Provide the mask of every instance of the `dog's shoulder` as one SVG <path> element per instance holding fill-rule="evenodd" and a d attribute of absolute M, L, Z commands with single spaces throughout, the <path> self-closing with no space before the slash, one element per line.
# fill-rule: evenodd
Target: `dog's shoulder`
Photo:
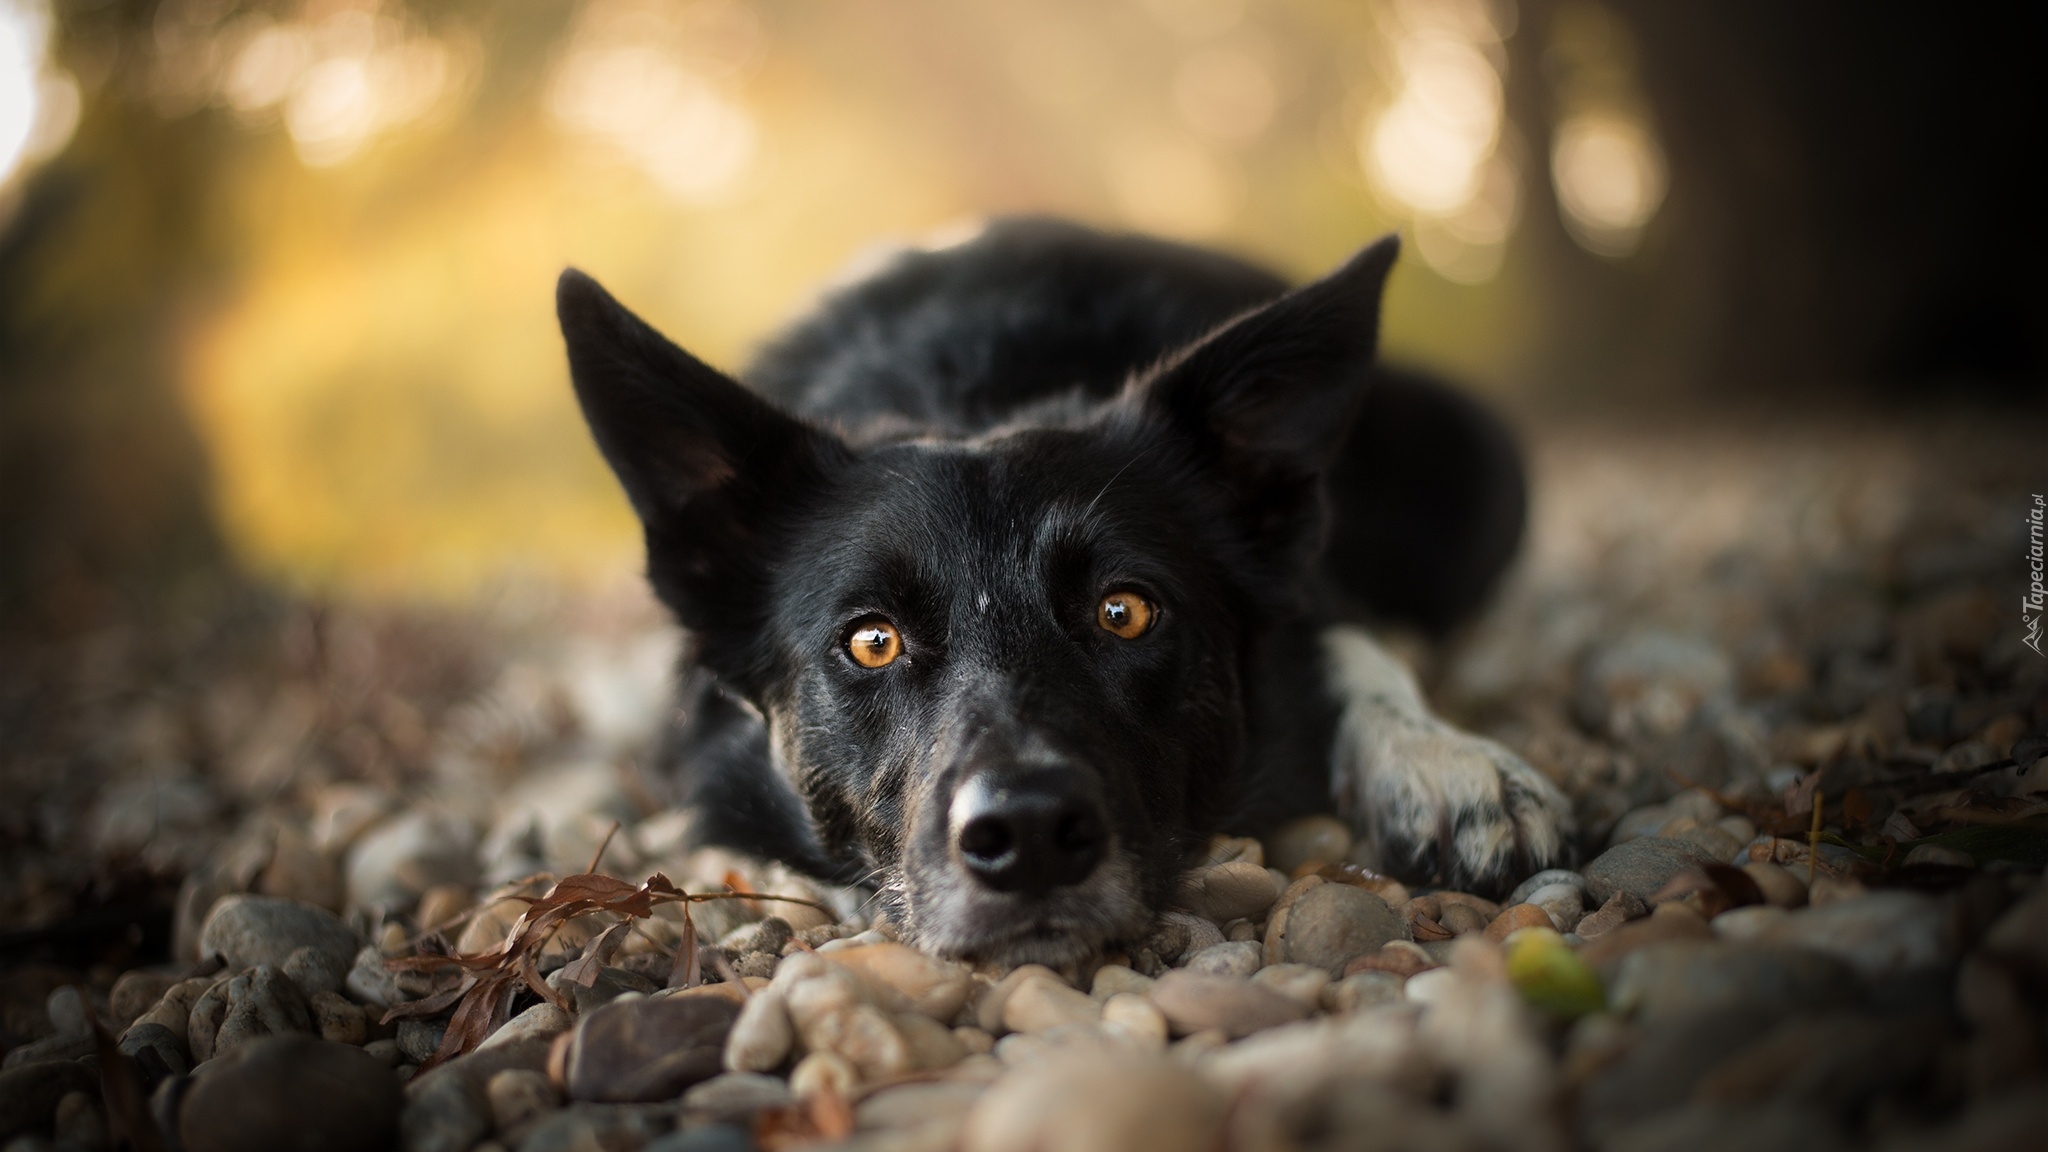
<path fill-rule="evenodd" d="M 1065 394 L 1109 395 L 1132 373 L 1241 312 L 1276 297 L 1287 285 L 1271 272 L 1230 256 L 1146 237 L 1109 234 L 1050 218 L 1015 218 L 991 222 L 970 240 L 939 249 L 902 249 L 872 274 L 838 289 L 767 344 L 745 375 L 754 389 L 804 415 L 858 425 L 889 415 L 948 432 L 972 433 L 1002 421 L 1019 408 Z"/>

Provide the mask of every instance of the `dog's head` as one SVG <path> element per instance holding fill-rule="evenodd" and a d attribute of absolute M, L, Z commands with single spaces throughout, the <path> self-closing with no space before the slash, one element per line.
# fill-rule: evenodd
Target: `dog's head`
<path fill-rule="evenodd" d="M 645 527 L 650 582 L 690 634 L 695 660 L 760 709 L 778 772 L 803 801 L 819 843 L 834 857 L 873 870 L 910 941 L 978 961 L 1066 963 L 1145 934 L 1177 877 L 1235 800 L 1244 722 L 1241 683 L 1249 645 L 1264 622 L 1297 606 L 1321 530 L 1320 476 L 1338 450 L 1369 375 L 1382 282 L 1396 252 L 1389 237 L 1323 279 L 1238 318 L 1137 376 L 1112 400 L 1054 405 L 973 438 L 856 442 L 780 410 L 664 339 L 580 273 L 563 274 L 557 299 L 579 402 Z"/>

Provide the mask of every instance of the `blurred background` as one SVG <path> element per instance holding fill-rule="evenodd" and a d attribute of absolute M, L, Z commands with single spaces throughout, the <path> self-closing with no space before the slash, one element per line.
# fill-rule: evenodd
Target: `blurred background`
<path fill-rule="evenodd" d="M 333 782 L 390 789 L 439 763 L 504 764 L 574 728 L 606 757 L 645 745 L 674 641 L 638 590 L 639 532 L 575 411 L 550 304 L 557 271 L 579 265 L 682 344 L 727 369 L 847 268 L 895 244 L 941 242 L 991 213 L 1044 212 L 1217 245 L 1307 278 L 1390 229 L 1408 241 L 1387 300 L 1387 355 L 1449 374 L 1513 412 L 1530 431 L 1539 482 L 1531 572 L 1501 612 L 1542 634 L 1486 667 L 1497 698 L 1568 666 L 1626 603 L 1724 578 L 1742 593 L 1712 606 L 1659 602 L 1663 620 L 1714 633 L 1758 691 L 1820 693 L 1847 650 L 1845 708 L 1925 679 L 1884 621 L 1907 592 L 1968 572 L 1967 643 L 2004 635 L 1998 684 L 2016 683 L 2021 494 L 2041 491 L 2048 312 L 2041 240 L 2042 5 L 1929 6 L 1867 0 L 1029 0 L 0 0 L 0 792 L 0 922 L 61 925 L 165 894 L 245 814 L 348 810 Z"/>

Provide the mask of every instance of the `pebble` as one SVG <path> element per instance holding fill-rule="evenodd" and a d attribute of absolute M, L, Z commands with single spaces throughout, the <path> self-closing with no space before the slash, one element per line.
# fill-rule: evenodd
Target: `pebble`
<path fill-rule="evenodd" d="M 781 990 L 771 986 L 751 996 L 743 1006 L 727 1039 L 723 1057 L 725 1067 L 734 1072 L 763 1073 L 772 1071 L 784 1064 L 792 1052 L 795 1041 L 795 1032 Z"/>
<path fill-rule="evenodd" d="M 367 1021 L 362 1008 L 333 991 L 323 990 L 314 993 L 306 999 L 314 1030 L 326 1041 L 360 1046 L 367 1034 Z"/>
<path fill-rule="evenodd" d="M 898 943 L 886 942 L 849 947 L 826 954 L 828 962 L 856 973 L 873 988 L 877 986 L 895 993 L 883 1006 L 892 1011 L 916 1011 L 938 1021 L 949 1022 L 960 1012 L 974 986 L 970 971 L 963 965 L 934 957 Z"/>
<path fill-rule="evenodd" d="M 484 1040 L 478 1047 L 479 1051 L 531 1040 L 548 1040 L 568 1030 L 574 1022 L 567 1012 L 551 1003 L 544 1001 L 533 1005 L 513 1017 Z"/>
<path fill-rule="evenodd" d="M 1737 837 L 1715 825 L 1700 825 L 1678 833 L 1675 838 L 1687 842 L 1721 862 L 1733 861 L 1747 847 L 1748 841 Z"/>
<path fill-rule="evenodd" d="M 1305 1018 L 1313 1009 L 1299 1001 L 1250 981 L 1177 970 L 1162 975 L 1150 996 L 1177 1035 L 1182 1036 L 1213 1029 L 1221 1031 L 1233 1039 Z"/>
<path fill-rule="evenodd" d="M 478 880 L 475 828 L 467 821 L 448 813 L 428 808 L 415 808 L 386 819 L 361 835 L 349 849 L 344 870 L 349 901 L 354 906 L 394 911 L 414 908 L 423 893 L 439 885 L 470 886 Z"/>
<path fill-rule="evenodd" d="M 1506 908 L 1485 927 L 1484 934 L 1486 938 L 1497 943 L 1505 940 L 1511 933 L 1526 928 L 1541 928 L 1547 930 L 1557 930 L 1549 911 L 1534 904 L 1524 903 Z"/>
<path fill-rule="evenodd" d="M 57 1148 L 70 1152 L 74 1149 L 100 1149 L 108 1147 L 108 1134 L 104 1111 L 97 1096 L 83 1091 L 74 1091 L 61 1098 L 53 1116 L 52 1126 Z"/>
<path fill-rule="evenodd" d="M 1264 952 L 1263 945 L 1253 942 L 1226 942 L 1209 947 L 1188 957 L 1184 966 L 1189 971 L 1236 978 L 1249 978 L 1261 968 Z"/>
<path fill-rule="evenodd" d="M 754 1114 L 766 1109 L 784 1107 L 795 1099 L 788 1083 L 781 1078 L 752 1072 L 727 1072 L 693 1086 L 683 1094 L 682 1105 L 686 1112 L 709 1115 L 720 1120 L 750 1122 Z"/>
<path fill-rule="evenodd" d="M 184 1152 L 266 1152 L 281 1148 L 319 1148 L 326 1152 L 379 1152 L 397 1146 L 402 1097 L 399 1084 L 386 1067 L 360 1049 L 301 1036 L 259 1038 L 214 1061 L 187 1091 L 178 1113 L 178 1136 Z"/>
<path fill-rule="evenodd" d="M 1585 914 L 1584 902 L 1585 892 L 1583 887 L 1563 883 L 1544 886 L 1531 893 L 1527 903 L 1543 909 L 1549 916 L 1554 926 L 1561 932 L 1571 931 Z"/>
<path fill-rule="evenodd" d="M 207 978 L 193 978 L 180 981 L 164 991 L 160 998 L 137 1018 L 131 1027 L 147 1024 L 160 1025 L 172 1033 L 181 1048 L 188 1043 L 188 1028 L 193 1005 L 214 981 Z"/>
<path fill-rule="evenodd" d="M 1860 985 L 1853 971 L 1839 959 L 1813 951 L 1743 945 L 1718 941 L 1683 941 L 1648 945 L 1625 956 L 1609 988 L 1612 1008 L 1646 1022 L 1706 1013 L 1746 1010 L 1788 1014 L 1848 1003 L 1858 995 Z"/>
<path fill-rule="evenodd" d="M 455 942 L 455 951 L 462 955 L 480 955 L 489 953 L 502 947 L 509 931 L 519 918 L 530 906 L 524 901 L 506 898 L 494 901 L 486 905 L 465 924 Z"/>
<path fill-rule="evenodd" d="M 659 1101 L 673 1098 L 688 1087 L 721 1072 L 726 1039 L 740 1009 L 723 998 L 699 997 L 610 1002 L 580 1017 L 569 1041 L 566 1078 L 568 1095 L 577 1101 L 612 1102 Z"/>
<path fill-rule="evenodd" d="M 1177 903 L 1191 912 L 1213 923 L 1219 924 L 1234 920 L 1260 917 L 1271 907 L 1280 892 L 1267 868 L 1249 861 L 1233 861 L 1192 872 L 1183 881 L 1175 897 Z"/>
<path fill-rule="evenodd" d="M 1349 1013 L 1378 1004 L 1400 1001 L 1404 998 L 1405 977 L 1386 971 L 1367 970 L 1353 973 L 1340 980 L 1328 983 L 1319 996 L 1319 1004 L 1324 1010 L 1334 1013 Z"/>
<path fill-rule="evenodd" d="M 1170 964 L 1177 962 L 1185 956 L 1225 941 L 1220 928 L 1209 920 L 1186 912 L 1169 911 L 1161 915 L 1145 946 L 1163 961 Z"/>
<path fill-rule="evenodd" d="M 1716 937 L 1733 942 L 1757 940 L 1773 929 L 1790 914 L 1787 909 L 1766 904 L 1734 908 L 1720 914 L 1710 921 L 1710 926 Z"/>
<path fill-rule="evenodd" d="M 1345 976 L 1367 971 L 1381 971 L 1404 978 L 1440 965 L 1439 961 L 1422 947 L 1410 941 L 1396 940 L 1384 945 L 1379 951 L 1355 958 L 1346 966 Z"/>
<path fill-rule="evenodd" d="M 376 946 L 367 946 L 357 952 L 344 980 L 344 986 L 348 994 L 360 1002 L 379 1008 L 390 1008 L 411 999 L 398 985 L 397 974 L 386 967 L 384 954 Z"/>
<path fill-rule="evenodd" d="M 108 1014 L 114 1027 L 123 1027 L 137 1020 L 146 1012 L 157 1004 L 169 990 L 180 982 L 176 976 L 164 973 L 138 970 L 123 974 L 115 983 L 108 995 Z"/>
<path fill-rule="evenodd" d="M 1583 872 L 1590 898 L 1603 904 L 1617 891 L 1626 891 L 1647 903 L 1672 876 L 1685 869 L 1704 862 L 1719 862 L 1716 856 L 1687 841 L 1660 837 L 1644 837 L 1613 846 L 1587 865 Z"/>
<path fill-rule="evenodd" d="M 1095 999 L 1104 1000 L 1118 993 L 1130 993 L 1147 994 L 1155 982 L 1154 978 L 1143 975 L 1124 965 L 1106 964 L 1096 970 L 1092 979 L 1090 995 Z"/>
<path fill-rule="evenodd" d="M 294 949 L 279 968 L 303 994 L 310 995 L 319 992 L 337 993 L 345 987 L 346 977 L 352 965 L 352 957 L 329 950 L 310 947 L 302 947 Z"/>
<path fill-rule="evenodd" d="M 907 1046 L 911 1071 L 928 1071 L 950 1067 L 964 1058 L 969 1052 L 951 1028 L 919 1012 L 896 1013 L 891 1020 Z"/>
<path fill-rule="evenodd" d="M 803 1057 L 792 1070 L 789 1080 L 789 1089 L 799 1099 L 806 1099 L 828 1091 L 841 1097 L 851 1096 L 859 1085 L 859 1075 L 851 1063 L 837 1054 L 829 1051 L 814 1051 Z"/>
<path fill-rule="evenodd" d="M 263 965 L 281 969 L 297 949 L 308 948 L 332 965 L 334 972 L 347 973 L 362 942 L 337 916 L 323 908 L 283 898 L 238 894 L 221 897 L 209 912 L 201 928 L 198 945 L 202 956 L 220 956 L 230 971 Z"/>
<path fill-rule="evenodd" d="M 448 1022 L 444 1019 L 404 1019 L 397 1022 L 395 1038 L 403 1060 L 416 1065 L 424 1063 L 431 1058 L 439 1048 L 444 1038 Z"/>
<path fill-rule="evenodd" d="M 226 1009 L 204 1059 L 219 1058 L 259 1038 L 312 1032 L 311 1016 L 296 987 L 278 970 L 267 965 L 259 965 L 226 981 Z"/>
<path fill-rule="evenodd" d="M 1627 923 L 1588 942 L 1580 953 L 1589 965 L 1604 968 L 1636 949 L 1659 943 L 1710 940 L 1713 934 L 1705 919 L 1687 904 L 1671 902 L 1659 906 L 1647 916 Z"/>
<path fill-rule="evenodd" d="M 1560 885 L 1567 886 L 1583 892 L 1587 887 L 1585 879 L 1577 872 L 1565 869 L 1548 869 L 1534 874 L 1516 887 L 1505 902 L 1509 905 L 1536 902 L 1534 898 L 1537 891 Z"/>
<path fill-rule="evenodd" d="M 1599 939 L 1630 921 L 1649 915 L 1649 908 L 1642 899 L 1625 890 L 1618 890 L 1595 911 L 1583 917 L 1575 927 L 1575 931 L 1583 940 Z"/>
<path fill-rule="evenodd" d="M 673 1111 L 667 1106 L 575 1103 L 563 1109 L 546 1114 L 535 1123 L 519 1143 L 519 1152 L 589 1152 L 606 1149 L 641 1149 L 655 1138 L 673 1130 Z"/>
<path fill-rule="evenodd" d="M 2048 980 L 2048 886 L 2037 886 L 2031 893 L 2003 913 L 1987 930 L 1981 942 L 1984 951 L 2034 974 L 2037 979 Z"/>
<path fill-rule="evenodd" d="M 1263 968 L 1251 977 L 1254 982 L 1313 1008 L 1319 1006 L 1323 990 L 1333 982 L 1329 972 L 1315 966 L 1299 964 L 1281 964 Z"/>
<path fill-rule="evenodd" d="M 528 1069 L 505 1069 L 492 1074 L 487 1081 L 485 1090 L 494 1128 L 509 1137 L 518 1129 L 560 1107 L 561 1101 L 557 1088 L 544 1072 Z"/>
<path fill-rule="evenodd" d="M 1383 899 L 1367 890 L 1343 884 L 1321 884 L 1305 890 L 1290 906 L 1274 913 L 1267 932 L 1264 957 L 1267 963 L 1307 963 L 1337 976 L 1354 957 L 1378 950 L 1389 941 L 1406 937 L 1405 926 Z"/>
<path fill-rule="evenodd" d="M 1265 860 L 1270 866 L 1290 875 L 1305 865 L 1338 863 L 1346 859 L 1353 845 L 1353 836 L 1347 824 L 1335 816 L 1315 815 L 1292 820 L 1264 841 Z"/>
<path fill-rule="evenodd" d="M 1790 871 L 1776 864 L 1765 861 L 1755 861 L 1742 866 L 1742 870 L 1756 882 L 1768 905 L 1784 908 L 1796 908 L 1804 906 L 1808 901 L 1807 885 Z"/>
<path fill-rule="evenodd" d="M 1069 1024 L 1089 1024 L 1101 1018 L 1104 1004 L 1048 975 L 1035 975 L 1014 986 L 1003 1004 L 1001 1021 L 1005 1029 L 1015 1032 L 1039 1032 Z"/>
<path fill-rule="evenodd" d="M 0 1141 L 49 1126 L 59 1103 L 73 1091 L 97 1091 L 99 1076 L 85 1064 L 70 1060 L 25 1063 L 0 1071 Z"/>
<path fill-rule="evenodd" d="M 1154 1052 L 1163 1051 L 1169 1039 L 1170 1030 L 1167 1018 L 1149 997 L 1132 993 L 1118 993 L 1103 1002 L 1103 1022 L 1124 1030 Z"/>
<path fill-rule="evenodd" d="M 959 1146 L 962 1152 L 1176 1152 L 1215 1148 L 1221 1141 L 1227 1103 L 1221 1094 L 1192 1070 L 1168 1058 L 1152 1057 L 1081 1056 L 1071 1060 L 1037 1062 L 1004 1078 L 986 1092 L 969 1113 Z"/>
<path fill-rule="evenodd" d="M 635 993 L 644 996 L 660 991 L 659 986 L 650 978 L 621 966 L 607 965 L 600 968 L 591 983 L 587 986 L 569 979 L 566 968 L 557 969 L 546 978 L 546 985 L 573 1001 L 576 1014 L 581 1016 L 624 995 Z"/>
<path fill-rule="evenodd" d="M 1423 972 L 1407 979 L 1402 990 L 1404 998 L 1411 1003 L 1434 1004 L 1445 998 L 1458 983 L 1457 974 L 1449 967 L 1440 967 Z"/>
<path fill-rule="evenodd" d="M 1800 947 L 1835 956 L 1873 980 L 1950 966 L 1961 955 L 1955 921 L 1941 899 L 1912 891 L 1888 890 L 1801 910 L 1774 927 L 1764 938 L 1769 943 Z"/>
<path fill-rule="evenodd" d="M 1483 913 L 1469 904 L 1440 904 L 1437 918 L 1438 925 L 1456 935 L 1464 935 L 1485 930 L 1489 921 Z M 1547 916 L 1544 922 L 1548 923 Z"/>
<path fill-rule="evenodd" d="M 1924 865 L 1963 868 L 1975 867 L 1977 861 L 1969 853 L 1935 844 L 1921 844 L 1910 849 L 1901 861 L 1902 866 Z"/>
<path fill-rule="evenodd" d="M 190 1070 L 189 1056 L 180 1038 L 164 1025 L 152 1023 L 139 1023 L 124 1031 L 117 1045 L 123 1053 L 144 1062 L 144 1070 L 155 1076 L 165 1072 L 181 1075 Z M 150 1068 L 150 1061 L 161 1067 Z"/>
<path fill-rule="evenodd" d="M 1012 970 L 1000 980 L 984 989 L 975 1004 L 976 1025 L 986 1031 L 999 1036 L 1004 1030 L 1003 1015 L 1005 1004 L 1010 994 L 1027 979 L 1041 975 L 1059 980 L 1058 975 L 1044 965 L 1026 964 Z"/>
<path fill-rule="evenodd" d="M 445 931 L 448 924 L 475 904 L 473 889 L 465 885 L 441 884 L 427 889 L 420 897 L 414 917 L 417 928 L 421 931 Z"/>

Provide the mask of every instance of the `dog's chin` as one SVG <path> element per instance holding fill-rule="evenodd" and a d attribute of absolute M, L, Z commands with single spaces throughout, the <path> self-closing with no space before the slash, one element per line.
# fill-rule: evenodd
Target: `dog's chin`
<path fill-rule="evenodd" d="M 1073 968 L 1113 948 L 1134 943 L 1149 930 L 1156 916 L 1139 893 L 1135 869 L 1119 853 L 1106 860 L 1085 882 L 1033 897 L 991 891 L 948 871 L 923 883 L 913 882 L 906 893 L 904 942 L 940 955 L 973 963 L 1010 967 L 1032 962 L 1056 969 Z"/>

